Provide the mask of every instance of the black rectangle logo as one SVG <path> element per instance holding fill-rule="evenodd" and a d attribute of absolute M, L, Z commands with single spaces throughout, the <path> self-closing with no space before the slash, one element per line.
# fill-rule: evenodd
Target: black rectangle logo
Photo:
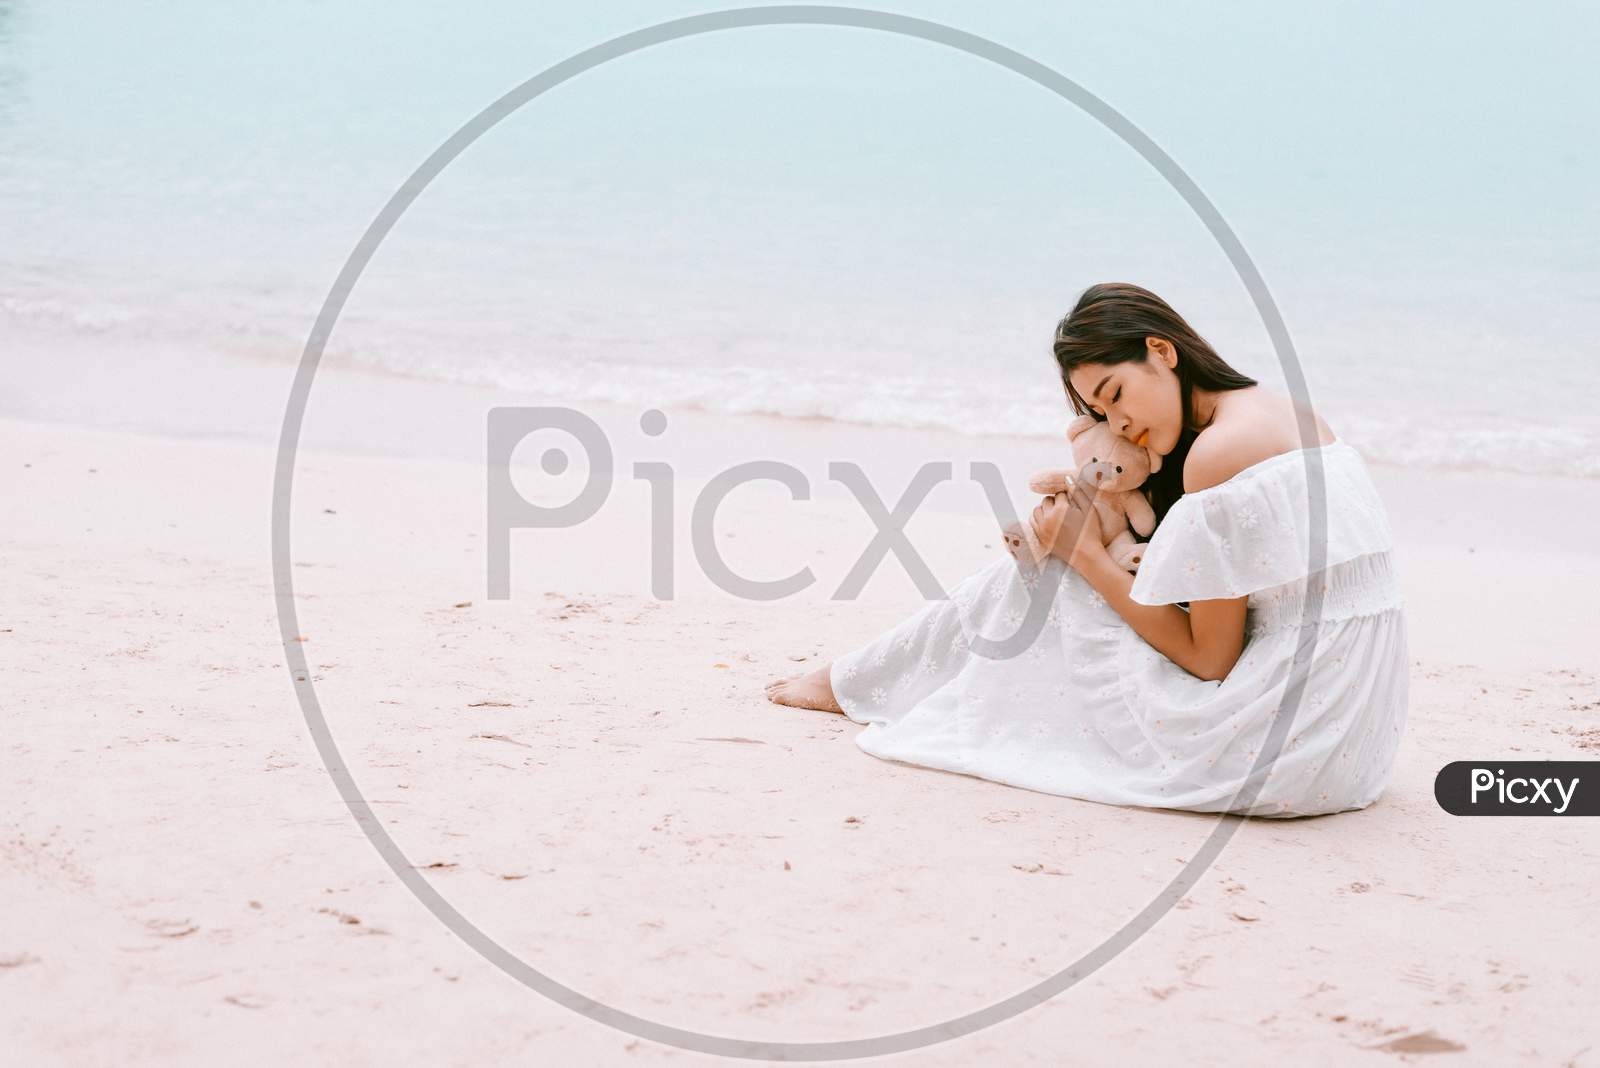
<path fill-rule="evenodd" d="M 1434 784 L 1435 799 L 1446 812 L 1460 816 L 1600 816 L 1600 761 L 1521 761 L 1487 760 L 1450 762 L 1439 771 Z"/>

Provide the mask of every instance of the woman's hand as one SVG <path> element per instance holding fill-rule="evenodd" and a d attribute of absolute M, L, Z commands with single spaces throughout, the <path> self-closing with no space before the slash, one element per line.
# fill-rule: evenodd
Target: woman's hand
<path fill-rule="evenodd" d="M 1077 569 L 1082 570 L 1086 562 L 1098 554 L 1105 555 L 1100 523 L 1090 491 L 1075 485 L 1064 491 L 1044 497 L 1032 514 L 1032 521 L 1040 542 L 1048 548 L 1050 555 L 1055 556 Z"/>

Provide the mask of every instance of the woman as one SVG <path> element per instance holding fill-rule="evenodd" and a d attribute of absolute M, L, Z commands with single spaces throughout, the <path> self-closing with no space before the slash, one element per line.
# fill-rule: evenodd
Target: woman
<path fill-rule="evenodd" d="M 1102 284 L 1089 288 L 1057 329 L 1054 351 L 1072 407 L 1110 422 L 1114 432 L 1163 456 L 1160 471 L 1145 484 L 1159 522 L 1135 575 L 1122 570 L 1106 554 L 1088 489 L 1045 497 L 1031 518 L 1049 553 L 1038 570 L 1004 555 L 885 633 L 804 677 L 769 683 L 768 696 L 779 703 L 836 711 L 867 725 L 856 744 L 873 755 L 1097 802 L 1264 816 L 1299 816 L 1362 808 L 1376 800 L 1388 780 L 1408 712 L 1407 633 L 1387 518 L 1361 457 L 1319 418 L 1229 367 L 1164 301 L 1136 285 Z M 1326 485 L 1326 565 L 1311 574 L 1308 482 L 1314 469 Z M 1049 598 L 1049 613 L 1020 656 L 978 652 L 1024 628 L 1036 597 Z M 1319 609 L 1305 621 L 1308 596 Z"/>

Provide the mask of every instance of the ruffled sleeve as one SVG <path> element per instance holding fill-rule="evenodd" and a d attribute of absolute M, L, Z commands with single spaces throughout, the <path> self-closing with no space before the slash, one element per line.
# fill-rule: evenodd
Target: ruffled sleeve
<path fill-rule="evenodd" d="M 1326 484 L 1327 542 L 1321 565 L 1326 568 L 1366 554 L 1387 551 L 1394 545 L 1386 513 L 1359 453 L 1341 439 L 1313 450 L 1297 450 L 1268 458 L 1216 486 L 1184 495 L 1170 508 L 1148 544 L 1130 592 L 1131 600 L 1149 605 L 1238 597 L 1307 577 L 1310 570 L 1311 545 L 1310 502 L 1307 489 L 1311 464 L 1319 464 Z"/>

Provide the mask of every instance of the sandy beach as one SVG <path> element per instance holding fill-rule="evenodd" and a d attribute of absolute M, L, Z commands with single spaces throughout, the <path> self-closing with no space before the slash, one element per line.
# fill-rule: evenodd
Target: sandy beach
<path fill-rule="evenodd" d="M 871 519 L 825 468 L 828 458 L 858 460 L 892 505 L 919 463 L 949 459 L 957 477 L 931 494 L 905 530 L 946 589 L 1001 550 L 967 461 L 997 461 L 1023 506 L 1040 443 L 672 411 L 658 439 L 639 433 L 637 410 L 589 408 L 616 447 L 619 482 L 598 514 L 577 528 L 513 534 L 511 598 L 485 596 L 483 413 L 517 396 L 328 370 L 319 378 L 296 471 L 291 555 L 302 646 L 335 741 L 373 811 L 429 885 L 494 940 L 558 982 L 630 1013 L 684 1029 L 764 1041 L 827 1041 L 889 1034 L 980 1009 L 1057 972 L 1139 911 L 1215 828 L 1214 817 L 1105 806 L 877 760 L 856 749 L 852 721 L 768 704 L 761 686 L 855 646 L 917 607 L 919 594 L 891 556 L 855 601 L 829 599 L 874 533 Z M 278 629 L 268 543 L 275 436 L 289 375 L 284 366 L 228 364 L 210 406 L 140 408 L 128 375 L 104 383 L 82 362 L 75 373 L 14 374 L 13 417 L 0 420 L 5 744 L 0 1037 L 12 1063 L 626 1063 L 718 1061 L 601 1026 L 513 981 L 448 930 L 388 870 L 335 790 L 296 701 Z M 1593 962 L 1600 950 L 1589 894 L 1600 845 L 1587 821 L 1452 818 L 1433 800 L 1434 773 L 1452 759 L 1590 759 L 1600 752 L 1600 629 L 1587 602 L 1600 582 L 1593 546 L 1600 482 L 1407 469 L 1368 455 L 1400 543 L 1413 657 L 1411 717 L 1392 786 L 1371 809 L 1300 821 L 1244 821 L 1212 869 L 1145 937 L 1071 990 L 994 1028 L 887 1060 L 936 1065 L 1090 1062 L 1351 1062 L 1600 1063 Z M 712 471 L 752 457 L 788 459 L 809 476 L 807 501 L 768 481 L 735 489 L 718 512 L 714 540 L 735 572 L 770 580 L 808 566 L 817 581 L 797 596 L 762 602 L 731 598 L 706 580 L 688 536 L 692 505 Z M 650 595 L 650 494 L 628 473 L 641 458 L 674 465 L 675 597 Z M 515 457 L 525 496 L 560 501 L 580 471 L 544 476 L 533 438 Z M 140 381 L 159 397 L 165 366 L 153 357 Z"/>

